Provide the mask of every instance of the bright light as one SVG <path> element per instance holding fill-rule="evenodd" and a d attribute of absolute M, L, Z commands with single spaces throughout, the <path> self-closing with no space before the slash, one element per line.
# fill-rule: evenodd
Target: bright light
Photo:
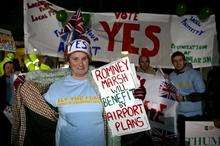
<path fill-rule="evenodd" d="M 126 55 L 130 54 L 129 53 L 128 51 L 122 51 L 121 54 Z"/>
<path fill-rule="evenodd" d="M 63 64 L 65 65 L 60 68 L 69 68 L 69 65 L 67 64 Z"/>

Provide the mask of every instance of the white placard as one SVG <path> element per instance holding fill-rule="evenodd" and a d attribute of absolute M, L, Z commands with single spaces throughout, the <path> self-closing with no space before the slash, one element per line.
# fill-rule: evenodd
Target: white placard
<path fill-rule="evenodd" d="M 105 117 L 108 122 L 111 132 L 113 136 L 117 135 L 118 136 L 133 133 L 151 129 L 144 109 L 143 102 L 138 99 L 136 101 L 133 95 L 133 91 L 139 85 L 134 65 L 131 65 L 128 56 L 120 59 L 99 68 L 92 70 L 92 74 L 96 84 L 97 84 L 101 95 L 101 100 L 105 110 Z"/>
<path fill-rule="evenodd" d="M 220 129 L 215 127 L 213 122 L 211 121 L 186 121 L 185 128 L 185 141 L 191 146 L 219 146 L 220 144 Z"/>

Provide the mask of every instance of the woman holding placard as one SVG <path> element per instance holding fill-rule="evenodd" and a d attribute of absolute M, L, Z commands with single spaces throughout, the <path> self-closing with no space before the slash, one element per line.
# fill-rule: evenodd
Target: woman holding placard
<path fill-rule="evenodd" d="M 90 82 L 88 74 L 89 70 L 89 64 L 91 60 L 91 55 L 89 42 L 84 39 L 76 39 L 67 46 L 66 56 L 65 56 L 70 66 L 71 74 L 57 81 L 51 85 L 48 91 L 44 96 L 47 102 L 53 106 L 58 108 L 59 113 L 59 117 L 56 132 L 56 146 L 106 146 L 104 127 L 103 112 L 103 108 L 100 99 L 91 82 Z"/>

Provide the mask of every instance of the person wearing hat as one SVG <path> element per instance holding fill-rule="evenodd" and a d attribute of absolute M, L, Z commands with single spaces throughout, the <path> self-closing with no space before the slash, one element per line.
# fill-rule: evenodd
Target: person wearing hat
<path fill-rule="evenodd" d="M 59 116 L 56 131 L 56 146 L 104 146 L 106 145 L 103 115 L 103 109 L 100 98 L 97 93 L 89 77 L 89 65 L 91 58 L 90 46 L 89 42 L 83 39 L 77 39 L 68 44 L 65 56 L 71 70 L 71 74 L 57 81 L 52 84 L 47 92 L 44 96 L 45 100 L 51 105 L 58 108 Z"/>

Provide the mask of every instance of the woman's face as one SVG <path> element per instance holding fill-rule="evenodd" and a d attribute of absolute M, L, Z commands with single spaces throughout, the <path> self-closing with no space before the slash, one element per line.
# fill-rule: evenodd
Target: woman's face
<path fill-rule="evenodd" d="M 9 76 L 14 73 L 14 67 L 12 63 L 6 63 L 4 67 L 4 74 L 7 76 Z"/>
<path fill-rule="evenodd" d="M 71 54 L 69 58 L 69 63 L 72 71 L 72 75 L 74 78 L 81 79 L 85 79 L 86 77 L 86 75 L 88 71 L 89 63 L 89 59 L 87 54 L 83 52 L 75 52 Z"/>

